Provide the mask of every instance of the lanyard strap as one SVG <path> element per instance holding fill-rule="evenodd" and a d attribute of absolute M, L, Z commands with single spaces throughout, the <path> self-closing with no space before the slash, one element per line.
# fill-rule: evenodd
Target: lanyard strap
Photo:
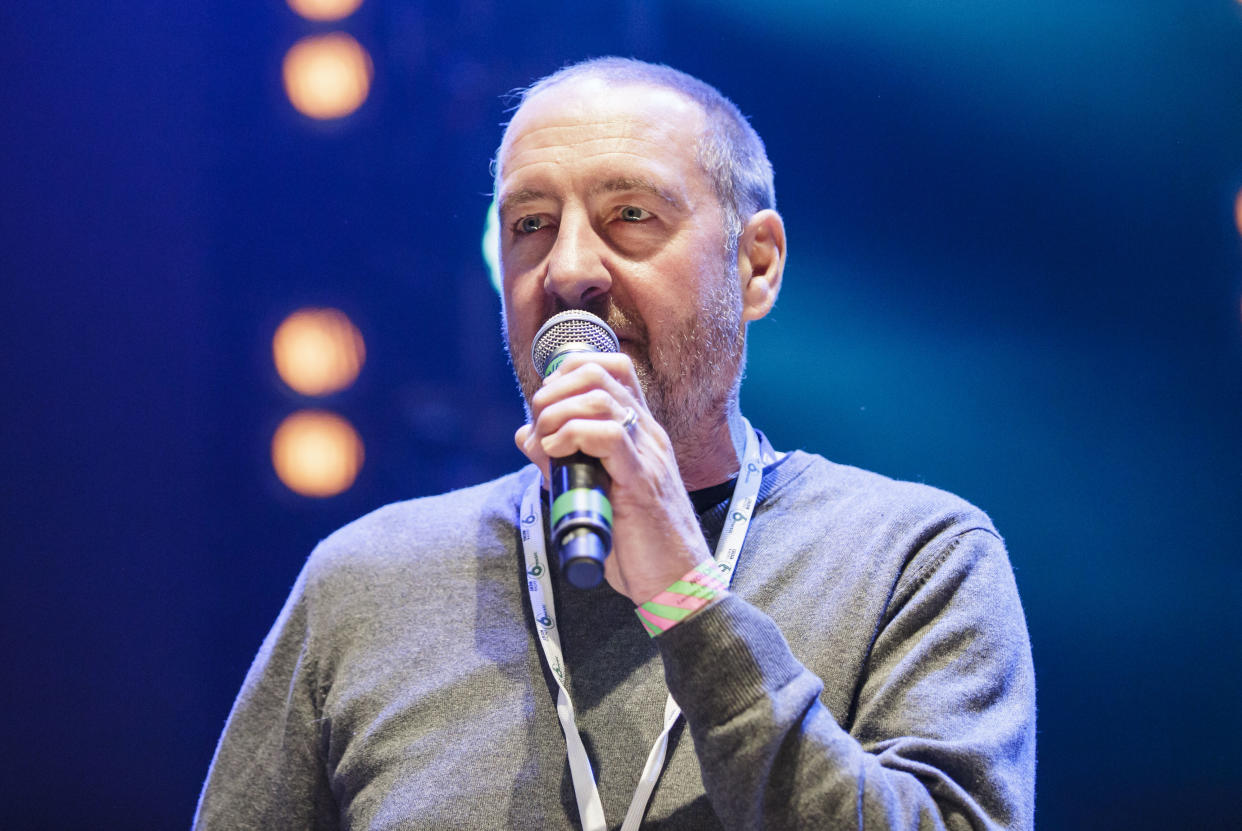
<path fill-rule="evenodd" d="M 606 831 L 607 826 L 596 781 L 576 724 L 573 707 L 567 688 L 569 681 L 557 628 L 542 519 L 541 483 L 537 479 L 524 493 L 520 517 L 521 535 L 527 573 L 527 588 L 543 654 L 558 684 L 557 713 L 565 737 L 570 770 L 583 831 Z M 760 441 L 750 423 L 745 421 L 746 435 L 741 466 L 724 526 L 716 548 L 715 559 L 723 582 L 730 583 L 750 522 L 762 477 Z M 666 700 L 663 730 L 652 747 L 622 826 L 622 831 L 637 831 L 665 762 L 669 733 L 682 713 L 670 694 Z"/>

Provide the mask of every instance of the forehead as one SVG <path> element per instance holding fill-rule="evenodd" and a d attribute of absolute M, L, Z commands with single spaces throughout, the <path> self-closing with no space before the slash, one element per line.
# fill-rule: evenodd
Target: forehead
<path fill-rule="evenodd" d="M 637 83 L 612 83 L 590 77 L 563 82 L 536 93 L 521 106 L 506 130 L 498 158 L 497 182 L 503 191 L 511 179 L 557 173 L 615 172 L 628 166 L 643 166 L 692 186 L 703 177 L 697 161 L 696 149 L 705 121 L 701 108 L 694 101 L 669 88 Z"/>

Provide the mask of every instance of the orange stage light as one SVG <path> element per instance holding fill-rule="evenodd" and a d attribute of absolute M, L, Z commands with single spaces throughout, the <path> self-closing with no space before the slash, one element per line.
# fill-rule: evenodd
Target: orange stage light
<path fill-rule="evenodd" d="M 276 430 L 271 443 L 272 464 L 280 480 L 295 493 L 311 497 L 329 497 L 340 493 L 352 486 L 363 464 L 364 452 L 362 441 L 350 423 L 340 416 L 326 411 L 302 410 L 289 415 Z"/>
<path fill-rule="evenodd" d="M 292 389 L 304 395 L 322 396 L 347 388 L 356 380 L 365 361 L 365 344 L 361 334 L 347 316 L 339 310 L 330 308 L 303 308 L 289 315 L 278 327 L 272 341 L 273 358 L 280 377 Z"/>
<path fill-rule="evenodd" d="M 315 21 L 333 21 L 342 19 L 353 13 L 361 4 L 363 0 L 287 0 L 289 7 L 303 17 Z"/>
<path fill-rule="evenodd" d="M 356 40 L 342 32 L 306 37 L 293 45 L 285 56 L 283 67 L 284 86 L 290 101 L 297 110 L 312 118 L 323 120 L 341 118 L 355 111 L 367 99 L 373 74 L 373 65 L 369 54 Z"/>

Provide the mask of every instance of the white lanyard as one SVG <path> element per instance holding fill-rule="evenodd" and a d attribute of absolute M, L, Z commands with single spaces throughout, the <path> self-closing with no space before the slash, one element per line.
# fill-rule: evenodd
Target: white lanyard
<path fill-rule="evenodd" d="M 585 831 L 605 831 L 607 826 L 596 781 L 576 724 L 573 708 L 567 691 L 568 671 L 563 662 L 561 645 L 556 626 L 552 587 L 548 568 L 542 518 L 541 484 L 537 480 L 526 491 L 522 501 L 520 527 L 527 572 L 527 586 L 537 630 L 546 660 L 558 683 L 557 713 L 565 736 L 569 764 L 581 821 Z M 717 566 L 725 583 L 729 584 L 750 523 L 762 476 L 760 443 L 754 429 L 745 420 L 746 438 L 740 470 L 715 554 Z M 622 826 L 622 831 L 637 831 L 665 761 L 669 733 L 682 713 L 670 694 L 666 702 L 663 730 L 651 750 Z"/>

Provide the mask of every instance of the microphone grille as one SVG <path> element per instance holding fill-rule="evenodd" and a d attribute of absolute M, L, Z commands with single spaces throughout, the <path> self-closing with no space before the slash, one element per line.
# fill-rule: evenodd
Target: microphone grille
<path fill-rule="evenodd" d="M 581 351 L 610 352 L 619 352 L 619 341 L 610 327 L 599 317 L 583 310 L 568 310 L 559 313 L 548 319 L 536 334 L 531 349 L 533 363 L 540 376 L 544 375 L 548 365 L 555 355 L 569 345 L 579 346 Z"/>

